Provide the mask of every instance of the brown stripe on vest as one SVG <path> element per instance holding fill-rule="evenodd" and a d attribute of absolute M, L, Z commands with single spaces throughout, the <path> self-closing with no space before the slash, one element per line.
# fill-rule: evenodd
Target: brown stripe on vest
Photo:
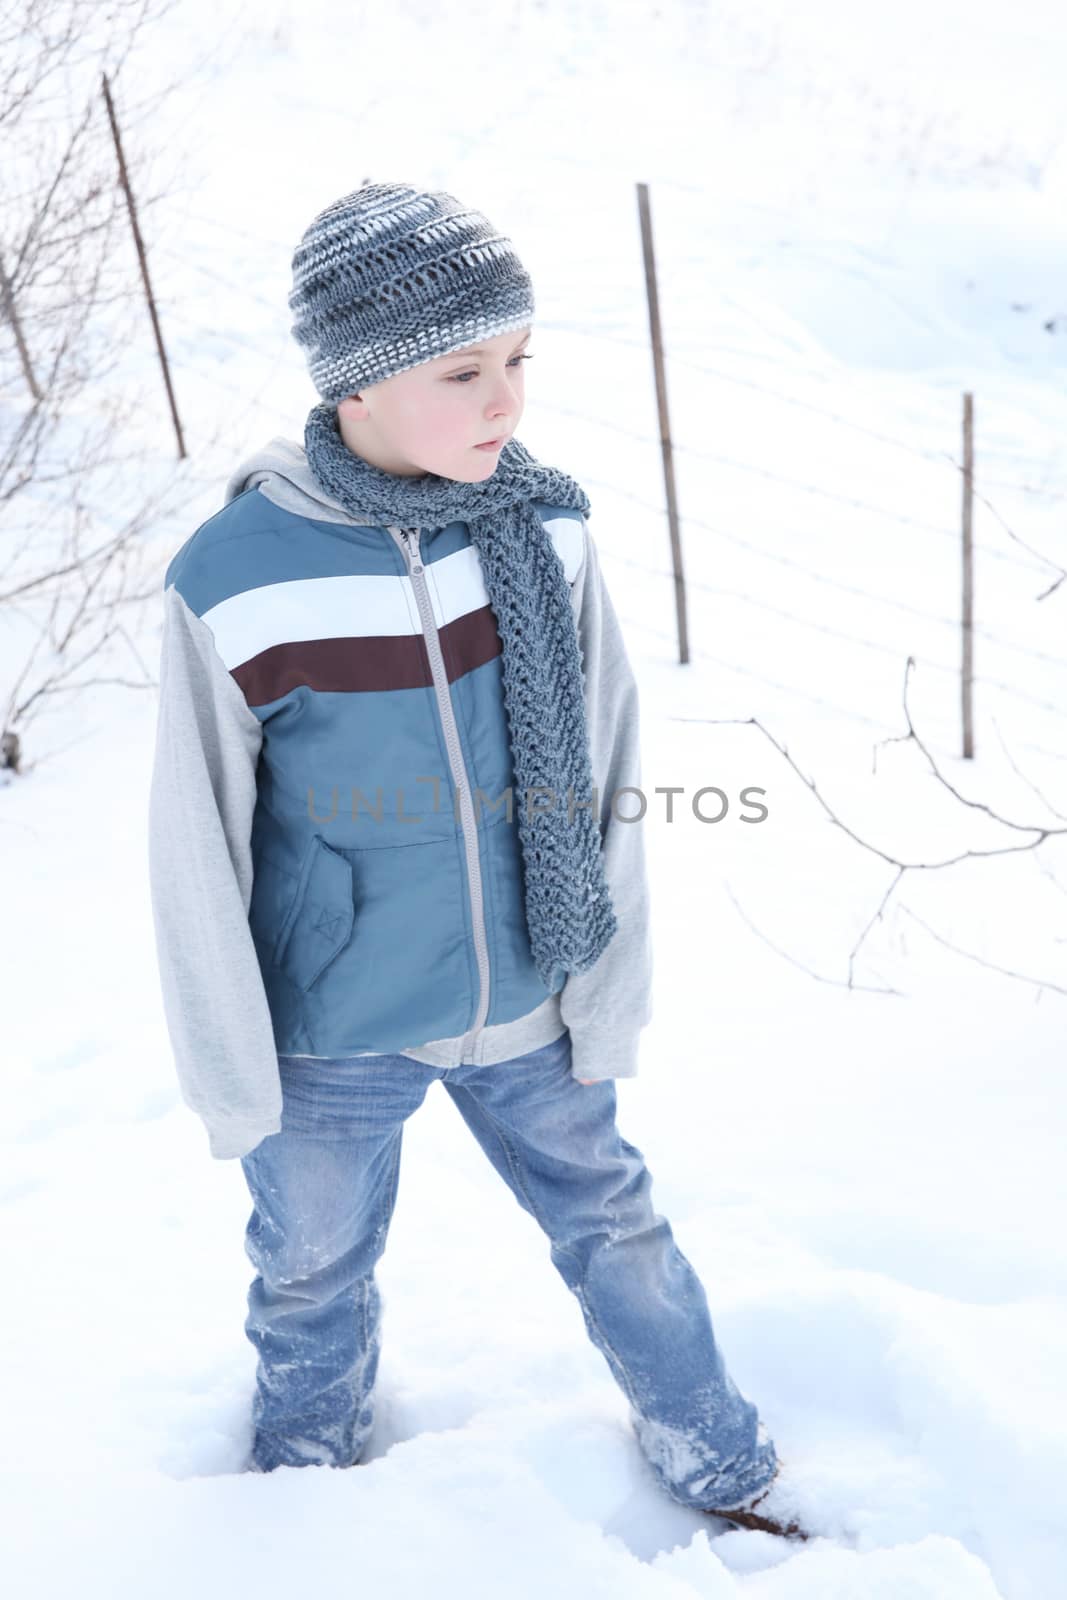
<path fill-rule="evenodd" d="M 269 647 L 231 670 L 250 707 L 267 704 L 302 686 L 323 692 L 359 692 L 432 686 L 433 678 L 423 633 L 406 635 L 356 636 L 288 642 Z M 438 629 L 445 669 L 450 683 L 503 652 L 493 608 L 486 605 L 462 616 Z"/>

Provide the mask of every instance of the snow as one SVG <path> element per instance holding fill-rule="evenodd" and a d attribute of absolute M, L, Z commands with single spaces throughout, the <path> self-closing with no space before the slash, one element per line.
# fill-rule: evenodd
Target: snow
<path fill-rule="evenodd" d="M 1048 1600 L 1067 1562 L 1067 1267 L 1063 1247 L 1065 843 L 908 872 L 847 970 L 894 870 L 836 827 L 758 727 L 756 716 L 861 838 L 914 863 L 1031 841 L 950 800 L 903 731 L 904 667 L 915 728 L 950 782 L 1016 822 L 1063 827 L 1066 587 L 1039 601 L 1064 559 L 1067 181 L 1063 8 L 1028 0 L 985 19 L 957 0 L 905 0 L 880 14 L 829 0 L 562 4 L 346 6 L 187 0 L 153 31 L 119 104 L 196 65 L 195 81 L 149 122 L 164 190 L 145 230 L 187 438 L 189 505 L 154 540 L 152 574 L 214 508 L 231 465 L 275 432 L 298 438 L 313 395 L 285 308 L 291 248 L 316 210 L 369 175 L 443 187 L 470 199 L 514 236 L 539 295 L 523 442 L 586 485 L 605 572 L 640 676 L 657 987 L 638 1079 L 619 1084 L 619 1129 L 646 1154 L 660 1209 L 704 1282 L 727 1364 L 835 1537 L 797 1546 L 710 1522 L 663 1498 L 536 1223 L 513 1204 L 438 1086 L 407 1127 L 400 1194 L 380 1277 L 385 1319 L 374 1441 L 360 1468 L 244 1473 L 255 1357 L 243 1333 L 248 1198 L 238 1163 L 210 1161 L 201 1127 L 177 1095 L 159 999 L 147 891 L 145 821 L 155 695 L 101 685 L 34 725 L 31 754 L 57 754 L 0 791 L 7 1091 L 2 1142 L 5 1588 L 23 1600 L 315 1593 L 732 1600 Z M 634 182 L 651 186 L 694 659 L 679 667 Z M 958 758 L 959 458 L 963 391 L 976 396 L 976 761 Z M 126 394 L 142 393 L 138 439 L 168 471 L 173 440 L 148 323 L 121 371 Z M 707 785 L 728 796 L 722 822 L 700 822 L 690 802 Z M 138 648 L 154 667 L 160 612 L 140 610 Z M 742 823 L 745 787 L 763 787 L 766 821 Z M 671 824 L 654 786 L 682 787 Z"/>

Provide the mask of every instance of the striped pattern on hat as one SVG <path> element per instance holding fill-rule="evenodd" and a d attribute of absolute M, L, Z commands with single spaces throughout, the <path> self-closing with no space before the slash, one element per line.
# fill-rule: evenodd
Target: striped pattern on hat
<path fill-rule="evenodd" d="M 369 183 L 330 204 L 308 226 L 292 258 L 293 286 L 287 302 L 294 317 L 291 332 L 305 352 L 312 381 L 323 402 L 331 404 L 402 371 L 496 335 L 530 326 L 535 310 L 531 280 L 510 242 L 481 214 L 444 192 L 423 192 L 406 183 Z"/>

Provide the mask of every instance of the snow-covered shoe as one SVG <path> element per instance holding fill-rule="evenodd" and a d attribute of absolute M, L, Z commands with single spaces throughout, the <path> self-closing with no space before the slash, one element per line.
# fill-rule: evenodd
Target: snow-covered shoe
<path fill-rule="evenodd" d="M 795 1539 L 806 1540 L 811 1536 L 802 1527 L 797 1517 L 796 1508 L 788 1503 L 789 1497 L 777 1473 L 770 1485 L 735 1508 L 704 1508 L 705 1514 L 716 1516 L 742 1527 Z"/>

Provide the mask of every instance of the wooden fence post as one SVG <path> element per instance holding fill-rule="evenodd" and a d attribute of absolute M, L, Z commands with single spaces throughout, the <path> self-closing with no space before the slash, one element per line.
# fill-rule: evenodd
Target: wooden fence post
<path fill-rule="evenodd" d="M 653 352 L 663 467 L 669 523 L 674 580 L 679 651 L 679 661 L 685 665 L 689 659 L 686 595 L 679 527 L 669 420 L 649 197 L 647 184 L 639 182 L 637 186 L 645 271 L 650 330 Z"/>
<path fill-rule="evenodd" d="M 118 126 L 106 72 L 102 73 L 103 91 L 118 159 L 121 182 L 124 190 L 143 281 L 178 445 L 179 459 L 187 457 L 160 326 L 148 271 L 145 251 L 138 223 L 135 204 L 130 185 Z"/>

